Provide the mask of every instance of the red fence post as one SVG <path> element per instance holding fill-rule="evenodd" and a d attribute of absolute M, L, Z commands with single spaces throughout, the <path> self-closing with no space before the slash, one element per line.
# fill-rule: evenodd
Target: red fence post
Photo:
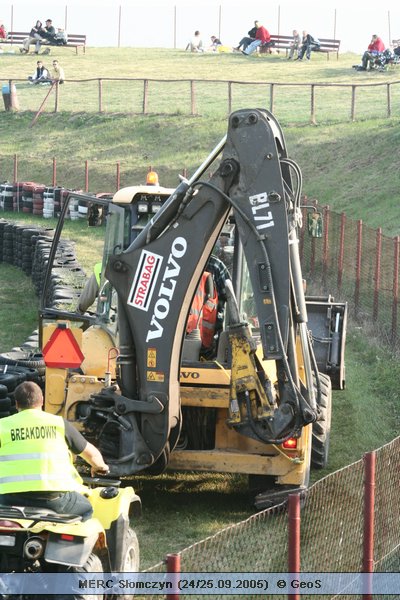
<path fill-rule="evenodd" d="M 167 572 L 170 573 L 181 573 L 181 568 L 180 555 L 178 554 L 168 554 L 166 558 Z M 166 596 L 172 600 L 179 600 L 180 595 L 178 590 L 174 594 L 169 594 Z"/>
<path fill-rule="evenodd" d="M 14 154 L 13 163 L 13 177 L 14 183 L 17 182 L 18 178 L 18 155 L 16 154 Z"/>
<path fill-rule="evenodd" d="M 341 213 L 340 236 L 339 248 L 338 263 L 338 276 L 337 283 L 339 292 L 341 289 L 343 278 L 344 255 L 345 243 L 345 231 L 346 217 L 345 213 Z"/>
<path fill-rule="evenodd" d="M 363 556 L 363 572 L 367 574 L 372 574 L 374 570 L 374 519 L 375 497 L 375 475 L 376 455 L 375 450 L 364 455 L 364 511 Z M 364 600 L 372 600 L 372 577 L 367 577 L 365 584 L 363 596 Z"/>
<path fill-rule="evenodd" d="M 356 276 L 354 297 L 355 313 L 357 314 L 359 308 L 360 294 L 361 273 L 362 253 L 362 219 L 357 222 L 357 239 L 356 262 Z"/>
<path fill-rule="evenodd" d="M 301 524 L 300 507 L 300 493 L 294 493 L 288 495 L 288 573 L 300 573 L 300 528 Z M 288 600 L 300 600 L 300 594 L 288 594 Z"/>
<path fill-rule="evenodd" d="M 324 216 L 323 247 L 323 285 L 326 286 L 326 281 L 328 268 L 329 248 L 329 237 L 330 215 L 330 207 L 326 206 L 324 209 Z"/>
<path fill-rule="evenodd" d="M 57 164 L 56 157 L 53 157 L 52 162 L 52 186 L 54 187 L 56 186 L 57 170 Z"/>
<path fill-rule="evenodd" d="M 85 160 L 85 192 L 88 192 L 89 190 L 89 171 L 88 160 Z"/>
<path fill-rule="evenodd" d="M 398 317 L 397 319 L 398 311 L 399 289 L 399 274 L 400 252 L 400 236 L 397 236 L 394 240 L 394 260 L 393 283 L 393 294 L 392 317 L 392 333 L 391 337 L 393 345 L 396 343 L 397 339 Z"/>
<path fill-rule="evenodd" d="M 116 188 L 117 192 L 119 190 L 121 186 L 120 185 L 120 162 L 117 162 L 116 165 Z"/>
<path fill-rule="evenodd" d="M 378 227 L 376 234 L 376 251 L 375 266 L 374 289 L 373 317 L 374 321 L 378 318 L 379 306 L 379 296 L 381 277 L 381 261 L 382 239 L 382 229 Z"/>

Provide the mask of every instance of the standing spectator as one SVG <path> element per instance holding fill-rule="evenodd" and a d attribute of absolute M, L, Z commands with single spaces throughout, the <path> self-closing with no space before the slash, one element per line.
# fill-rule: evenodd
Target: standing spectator
<path fill-rule="evenodd" d="M 248 32 L 248 37 L 243 37 L 240 41 L 237 47 L 234 48 L 234 50 L 239 51 L 241 51 L 241 47 L 243 46 L 243 50 L 247 50 L 245 49 L 254 41 L 256 37 L 257 27 L 255 26 L 250 30 Z"/>
<path fill-rule="evenodd" d="M 378 35 L 374 34 L 371 39 L 368 49 L 364 53 L 362 59 L 362 65 L 357 67 L 357 71 L 365 71 L 370 67 L 372 62 L 379 56 L 379 54 L 385 52 L 385 45 L 381 39 Z"/>
<path fill-rule="evenodd" d="M 6 40 L 7 38 L 7 32 L 4 25 L 2 21 L 0 19 L 0 43 L 2 39 L 3 40 Z"/>
<path fill-rule="evenodd" d="M 293 58 L 295 51 L 298 56 L 301 44 L 301 37 L 297 30 L 293 30 L 292 35 L 293 33 L 293 38 L 291 42 L 290 43 L 290 49 L 288 57 L 288 60 L 291 60 Z"/>
<path fill-rule="evenodd" d="M 38 84 L 48 80 L 49 73 L 46 67 L 44 66 L 42 61 L 38 60 L 37 63 L 37 67 L 35 73 L 31 76 L 28 77 L 28 81 L 29 80 L 31 84 Z"/>
<path fill-rule="evenodd" d="M 43 40 L 45 31 L 40 20 L 38 20 L 35 25 L 31 30 L 28 38 L 23 39 L 23 47 L 19 49 L 21 53 L 28 53 L 30 44 L 35 42 L 35 53 L 38 54 L 40 50 L 41 46 L 41 41 Z"/>
<path fill-rule="evenodd" d="M 318 39 L 311 36 L 308 32 L 304 30 L 303 32 L 302 43 L 299 53 L 298 60 L 303 60 L 304 54 L 306 54 L 306 59 L 309 60 L 311 59 L 311 51 L 320 51 L 320 43 Z"/>
<path fill-rule="evenodd" d="M 185 50 L 189 50 L 192 52 L 203 52 L 203 43 L 202 41 L 200 31 L 196 30 L 193 37 L 189 42 Z"/>
<path fill-rule="evenodd" d="M 270 35 L 267 29 L 258 22 L 260 21 L 255 21 L 256 30 L 255 39 L 252 43 L 247 46 L 246 50 L 241 51 L 243 54 L 248 55 L 252 54 L 257 48 L 262 45 L 268 47 L 272 44 Z"/>

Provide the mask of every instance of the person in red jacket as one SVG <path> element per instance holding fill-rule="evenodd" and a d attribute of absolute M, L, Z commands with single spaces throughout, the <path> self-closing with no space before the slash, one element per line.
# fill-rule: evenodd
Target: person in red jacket
<path fill-rule="evenodd" d="M 379 55 L 385 51 L 385 45 L 381 39 L 378 35 L 374 34 L 368 47 L 367 51 L 364 52 L 362 59 L 362 65 L 357 67 L 357 71 L 366 71 L 371 65 Z"/>
<path fill-rule="evenodd" d="M 267 47 L 271 45 L 271 37 L 267 29 L 258 22 L 260 21 L 255 21 L 256 32 L 255 35 L 255 39 L 252 43 L 247 46 L 246 50 L 242 51 L 242 54 L 249 55 L 255 51 L 258 46 L 262 45 Z"/>

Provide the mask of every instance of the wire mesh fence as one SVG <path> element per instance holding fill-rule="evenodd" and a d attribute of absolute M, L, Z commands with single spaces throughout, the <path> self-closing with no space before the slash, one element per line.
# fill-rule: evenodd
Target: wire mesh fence
<path fill-rule="evenodd" d="M 399 483 L 400 461 L 400 437 L 375 451 L 376 472 L 374 483 L 368 480 L 366 461 L 360 460 L 322 479 L 309 488 L 301 512 L 301 530 L 300 563 L 302 573 L 360 573 L 364 570 L 366 528 L 374 528 L 373 567 L 376 572 L 398 572 L 400 560 L 400 535 L 399 518 L 400 510 Z M 263 511 L 241 522 L 226 528 L 216 534 L 186 548 L 178 553 L 180 557 L 181 572 L 238 573 L 254 572 L 271 573 L 284 573 L 289 571 L 290 528 L 285 504 Z M 367 484 L 371 484 L 375 491 L 374 518 L 372 522 L 365 510 Z M 339 591 L 336 595 L 322 597 L 340 600 L 361 600 L 362 596 L 348 595 Z M 145 572 L 164 572 L 166 562 L 159 562 Z M 321 598 L 317 595 L 302 594 L 301 598 L 308 600 Z M 394 595 L 373 595 L 376 599 L 390 598 L 396 600 Z M 226 592 L 212 597 L 217 599 L 225 597 Z M 230 599 L 244 597 L 229 594 Z M 280 600 L 289 596 L 272 596 Z M 191 598 L 202 598 L 192 594 Z"/>
<path fill-rule="evenodd" d="M 311 288 L 318 287 L 318 293 L 333 293 L 337 300 L 347 301 L 354 317 L 370 333 L 395 350 L 399 351 L 398 311 L 399 297 L 399 261 L 400 237 L 391 238 L 383 235 L 380 229 L 375 230 L 366 226 L 362 222 L 349 219 L 346 215 L 333 212 L 324 207 L 324 231 L 321 238 L 308 238 L 303 228 L 301 244 L 303 274 L 311 284 Z"/>

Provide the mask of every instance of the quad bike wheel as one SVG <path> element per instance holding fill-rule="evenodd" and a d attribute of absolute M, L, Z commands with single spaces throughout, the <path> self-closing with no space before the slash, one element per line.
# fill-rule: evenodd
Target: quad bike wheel
<path fill-rule="evenodd" d="M 81 567 L 71 567 L 68 572 L 81 573 L 103 573 L 103 566 L 100 558 L 95 553 L 91 553 L 88 558 L 85 564 Z M 86 593 L 82 595 L 81 594 L 67 595 L 57 595 L 53 596 L 54 600 L 106 600 L 106 594 L 96 594 Z"/>
<path fill-rule="evenodd" d="M 135 531 L 128 527 L 124 535 L 124 555 L 122 568 L 122 572 L 138 572 L 140 564 L 140 556 L 139 545 L 137 537 Z"/>

